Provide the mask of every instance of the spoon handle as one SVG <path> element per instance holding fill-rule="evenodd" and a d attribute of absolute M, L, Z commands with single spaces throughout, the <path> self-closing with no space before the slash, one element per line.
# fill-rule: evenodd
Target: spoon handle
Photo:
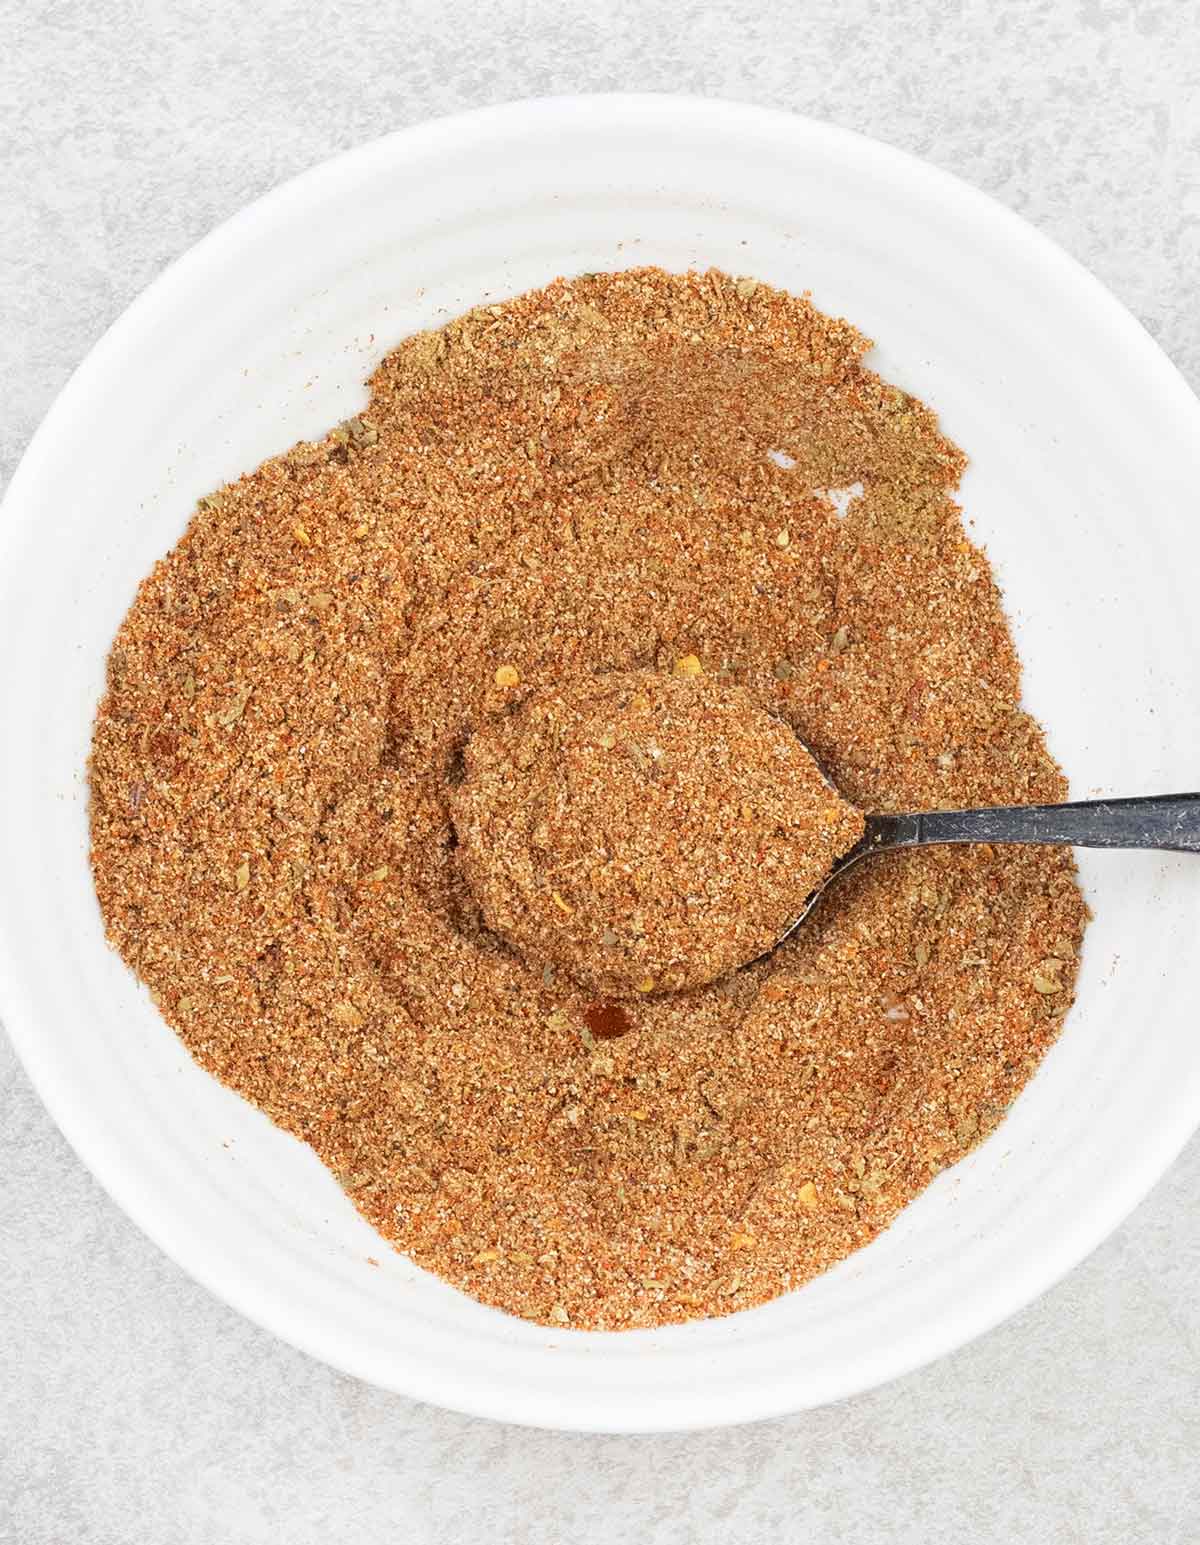
<path fill-rule="evenodd" d="M 1053 844 L 1103 848 L 1142 848 L 1200 852 L 1200 792 L 1168 795 L 1100 800 L 1056 805 L 988 808 L 891 815 L 869 815 L 863 846 L 868 851 L 946 843 Z"/>

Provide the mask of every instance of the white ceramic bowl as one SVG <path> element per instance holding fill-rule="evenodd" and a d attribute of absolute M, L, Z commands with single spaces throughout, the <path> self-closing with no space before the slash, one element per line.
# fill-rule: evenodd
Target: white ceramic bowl
<path fill-rule="evenodd" d="M 1094 916 L 1077 1001 L 1061 1039 L 998 1133 L 921 1197 L 882 1239 L 801 1291 L 730 1319 L 609 1336 L 546 1330 L 479 1306 L 387 1250 L 308 1151 L 197 1069 L 103 939 L 86 860 L 85 760 L 107 647 L 139 579 L 179 535 L 199 494 L 361 407 L 372 363 L 406 333 L 567 272 L 657 262 L 676 269 L 713 264 L 803 291 L 881 340 L 872 363 L 933 405 L 973 461 L 962 495 L 1002 577 L 1027 669 L 1027 695 L 1079 795 L 1200 787 L 1200 631 L 1187 595 L 1198 561 L 1194 492 L 1200 485 L 1200 405 L 1146 334 L 1091 276 L 1019 219 L 943 173 L 840 129 L 751 107 L 676 98 L 598 97 L 519 104 L 428 124 L 346 154 L 287 184 L 221 227 L 163 275 L 97 345 L 54 405 L 13 480 L 0 525 L 0 1010 L 38 1090 L 83 1160 L 140 1226 L 203 1284 L 295 1345 L 368 1380 L 462 1411 L 566 1429 L 645 1430 L 722 1424 L 794 1410 L 867 1388 L 950 1350 L 1024 1305 L 1090 1251 L 1147 1191 L 1200 1120 L 1200 1046 L 1194 1003 L 1200 864 L 1157 854 L 1082 856 Z"/>

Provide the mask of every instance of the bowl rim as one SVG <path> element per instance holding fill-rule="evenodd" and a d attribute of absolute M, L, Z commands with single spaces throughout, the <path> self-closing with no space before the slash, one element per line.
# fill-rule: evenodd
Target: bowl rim
<path fill-rule="evenodd" d="M 728 99 L 683 94 L 622 92 L 558 95 L 513 101 L 422 121 L 344 151 L 282 182 L 224 220 L 169 264 L 130 304 L 91 347 L 53 400 L 20 460 L 0 506 L 0 568 L 6 563 L 35 512 L 26 495 L 48 466 L 61 427 L 69 422 L 75 405 L 123 347 L 124 335 L 155 309 L 169 308 L 232 239 L 244 237 L 355 171 L 394 157 L 399 147 L 412 154 L 467 144 L 504 129 L 533 125 L 548 133 L 564 116 L 595 128 L 635 118 L 646 127 L 684 131 L 702 118 L 735 134 L 743 130 L 840 148 L 898 179 L 937 192 L 1037 263 L 1043 278 L 1085 299 L 1102 325 L 1158 393 L 1164 413 L 1200 438 L 1200 400 L 1154 339 L 1095 275 L 1022 216 L 948 171 L 854 130 L 790 111 Z M 0 928 L 0 1019 L 40 1100 L 86 1167 L 126 1215 L 171 1259 L 218 1298 L 272 1334 L 332 1367 L 403 1395 L 464 1413 L 528 1426 L 587 1432 L 650 1432 L 696 1430 L 776 1417 L 874 1388 L 945 1355 L 998 1325 L 1062 1279 L 1113 1231 L 1165 1173 L 1200 1123 L 1200 1109 L 1183 1106 L 1143 1135 L 1134 1159 L 1113 1177 L 1092 1212 L 1069 1218 L 1037 1263 L 1022 1262 L 992 1292 L 967 1303 L 852 1377 L 804 1398 L 726 1391 L 721 1413 L 676 1400 L 667 1420 L 630 1402 L 623 1418 L 602 1419 L 554 1409 L 537 1393 L 483 1378 L 471 1389 L 460 1380 L 449 1391 L 417 1373 L 407 1381 L 384 1376 L 318 1333 L 280 1297 L 271 1299 L 244 1280 L 214 1270 L 186 1227 L 174 1228 L 138 1185 L 40 1053 L 38 1006 L 22 990 L 15 952 Z"/>

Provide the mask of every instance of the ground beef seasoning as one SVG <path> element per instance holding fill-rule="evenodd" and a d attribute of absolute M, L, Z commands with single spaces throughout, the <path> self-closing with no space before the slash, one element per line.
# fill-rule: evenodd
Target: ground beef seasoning
<path fill-rule="evenodd" d="M 315 1149 L 368 1220 L 418 1262 L 484 1301 L 549 1324 L 620 1329 L 730 1312 L 792 1288 L 873 1238 L 933 1177 L 995 1127 L 1057 1033 L 1071 1001 L 1085 912 L 1068 852 L 947 848 L 896 855 L 853 870 L 778 951 L 708 986 L 598 1001 L 585 969 L 519 955 L 484 925 L 451 821 L 468 741 L 544 693 L 574 694 L 614 671 L 702 679 L 786 722 L 863 810 L 1059 800 L 1066 787 L 1036 724 L 1019 709 L 1019 667 L 985 555 L 967 539 L 952 494 L 965 463 L 926 408 L 861 365 L 869 344 L 852 326 L 753 280 L 645 269 L 560 282 L 405 341 L 374 374 L 369 409 L 318 443 L 301 445 L 203 501 L 182 540 L 143 583 L 113 645 L 91 760 L 93 868 L 108 934 L 199 1062 Z"/>
<path fill-rule="evenodd" d="M 863 816 L 836 794 L 788 724 L 764 710 L 749 692 L 703 676 L 697 656 L 685 656 L 670 677 L 653 671 L 604 673 L 535 693 L 515 712 L 486 722 L 467 742 L 465 780 L 450 796 L 461 866 L 488 924 L 537 969 L 556 966 L 603 997 L 678 991 L 719 979 L 774 947 L 839 857 L 863 835 Z"/>

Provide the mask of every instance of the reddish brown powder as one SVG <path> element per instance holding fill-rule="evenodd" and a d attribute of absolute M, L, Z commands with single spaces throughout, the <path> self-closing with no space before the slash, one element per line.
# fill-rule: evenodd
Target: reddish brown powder
<path fill-rule="evenodd" d="M 487 924 L 537 970 L 556 967 L 603 998 L 681 990 L 714 981 L 771 949 L 802 912 L 808 897 L 863 831 L 863 817 L 833 791 L 788 724 L 766 712 L 746 690 L 703 677 L 696 656 L 684 656 L 670 677 L 649 670 L 591 676 L 531 695 L 513 714 L 497 717 L 475 733 L 466 747 L 466 781 L 451 794 L 451 813 L 460 842 L 459 861 Z"/>
<path fill-rule="evenodd" d="M 563 970 L 528 964 L 482 924 L 456 850 L 450 807 L 468 739 L 532 695 L 620 671 L 672 672 L 681 658 L 785 720 L 861 809 L 1058 800 L 1066 789 L 1036 724 L 1019 709 L 1019 670 L 995 585 L 951 498 L 964 462 L 923 406 L 861 365 L 868 343 L 849 325 L 754 281 L 641 270 L 556 283 L 404 343 L 378 367 L 367 412 L 319 443 L 300 445 L 203 502 L 181 541 L 144 582 L 114 644 L 91 757 L 93 866 L 108 933 L 199 1062 L 316 1149 L 367 1218 L 412 1258 L 483 1300 L 548 1323 L 602 1328 L 655 1324 L 747 1307 L 798 1284 L 869 1240 L 936 1174 L 994 1127 L 1061 1027 L 1086 917 L 1069 854 L 1050 850 L 934 849 L 871 862 L 837 883 L 797 934 L 770 957 L 698 991 L 599 1004 Z M 849 506 L 829 491 L 863 485 Z"/>

